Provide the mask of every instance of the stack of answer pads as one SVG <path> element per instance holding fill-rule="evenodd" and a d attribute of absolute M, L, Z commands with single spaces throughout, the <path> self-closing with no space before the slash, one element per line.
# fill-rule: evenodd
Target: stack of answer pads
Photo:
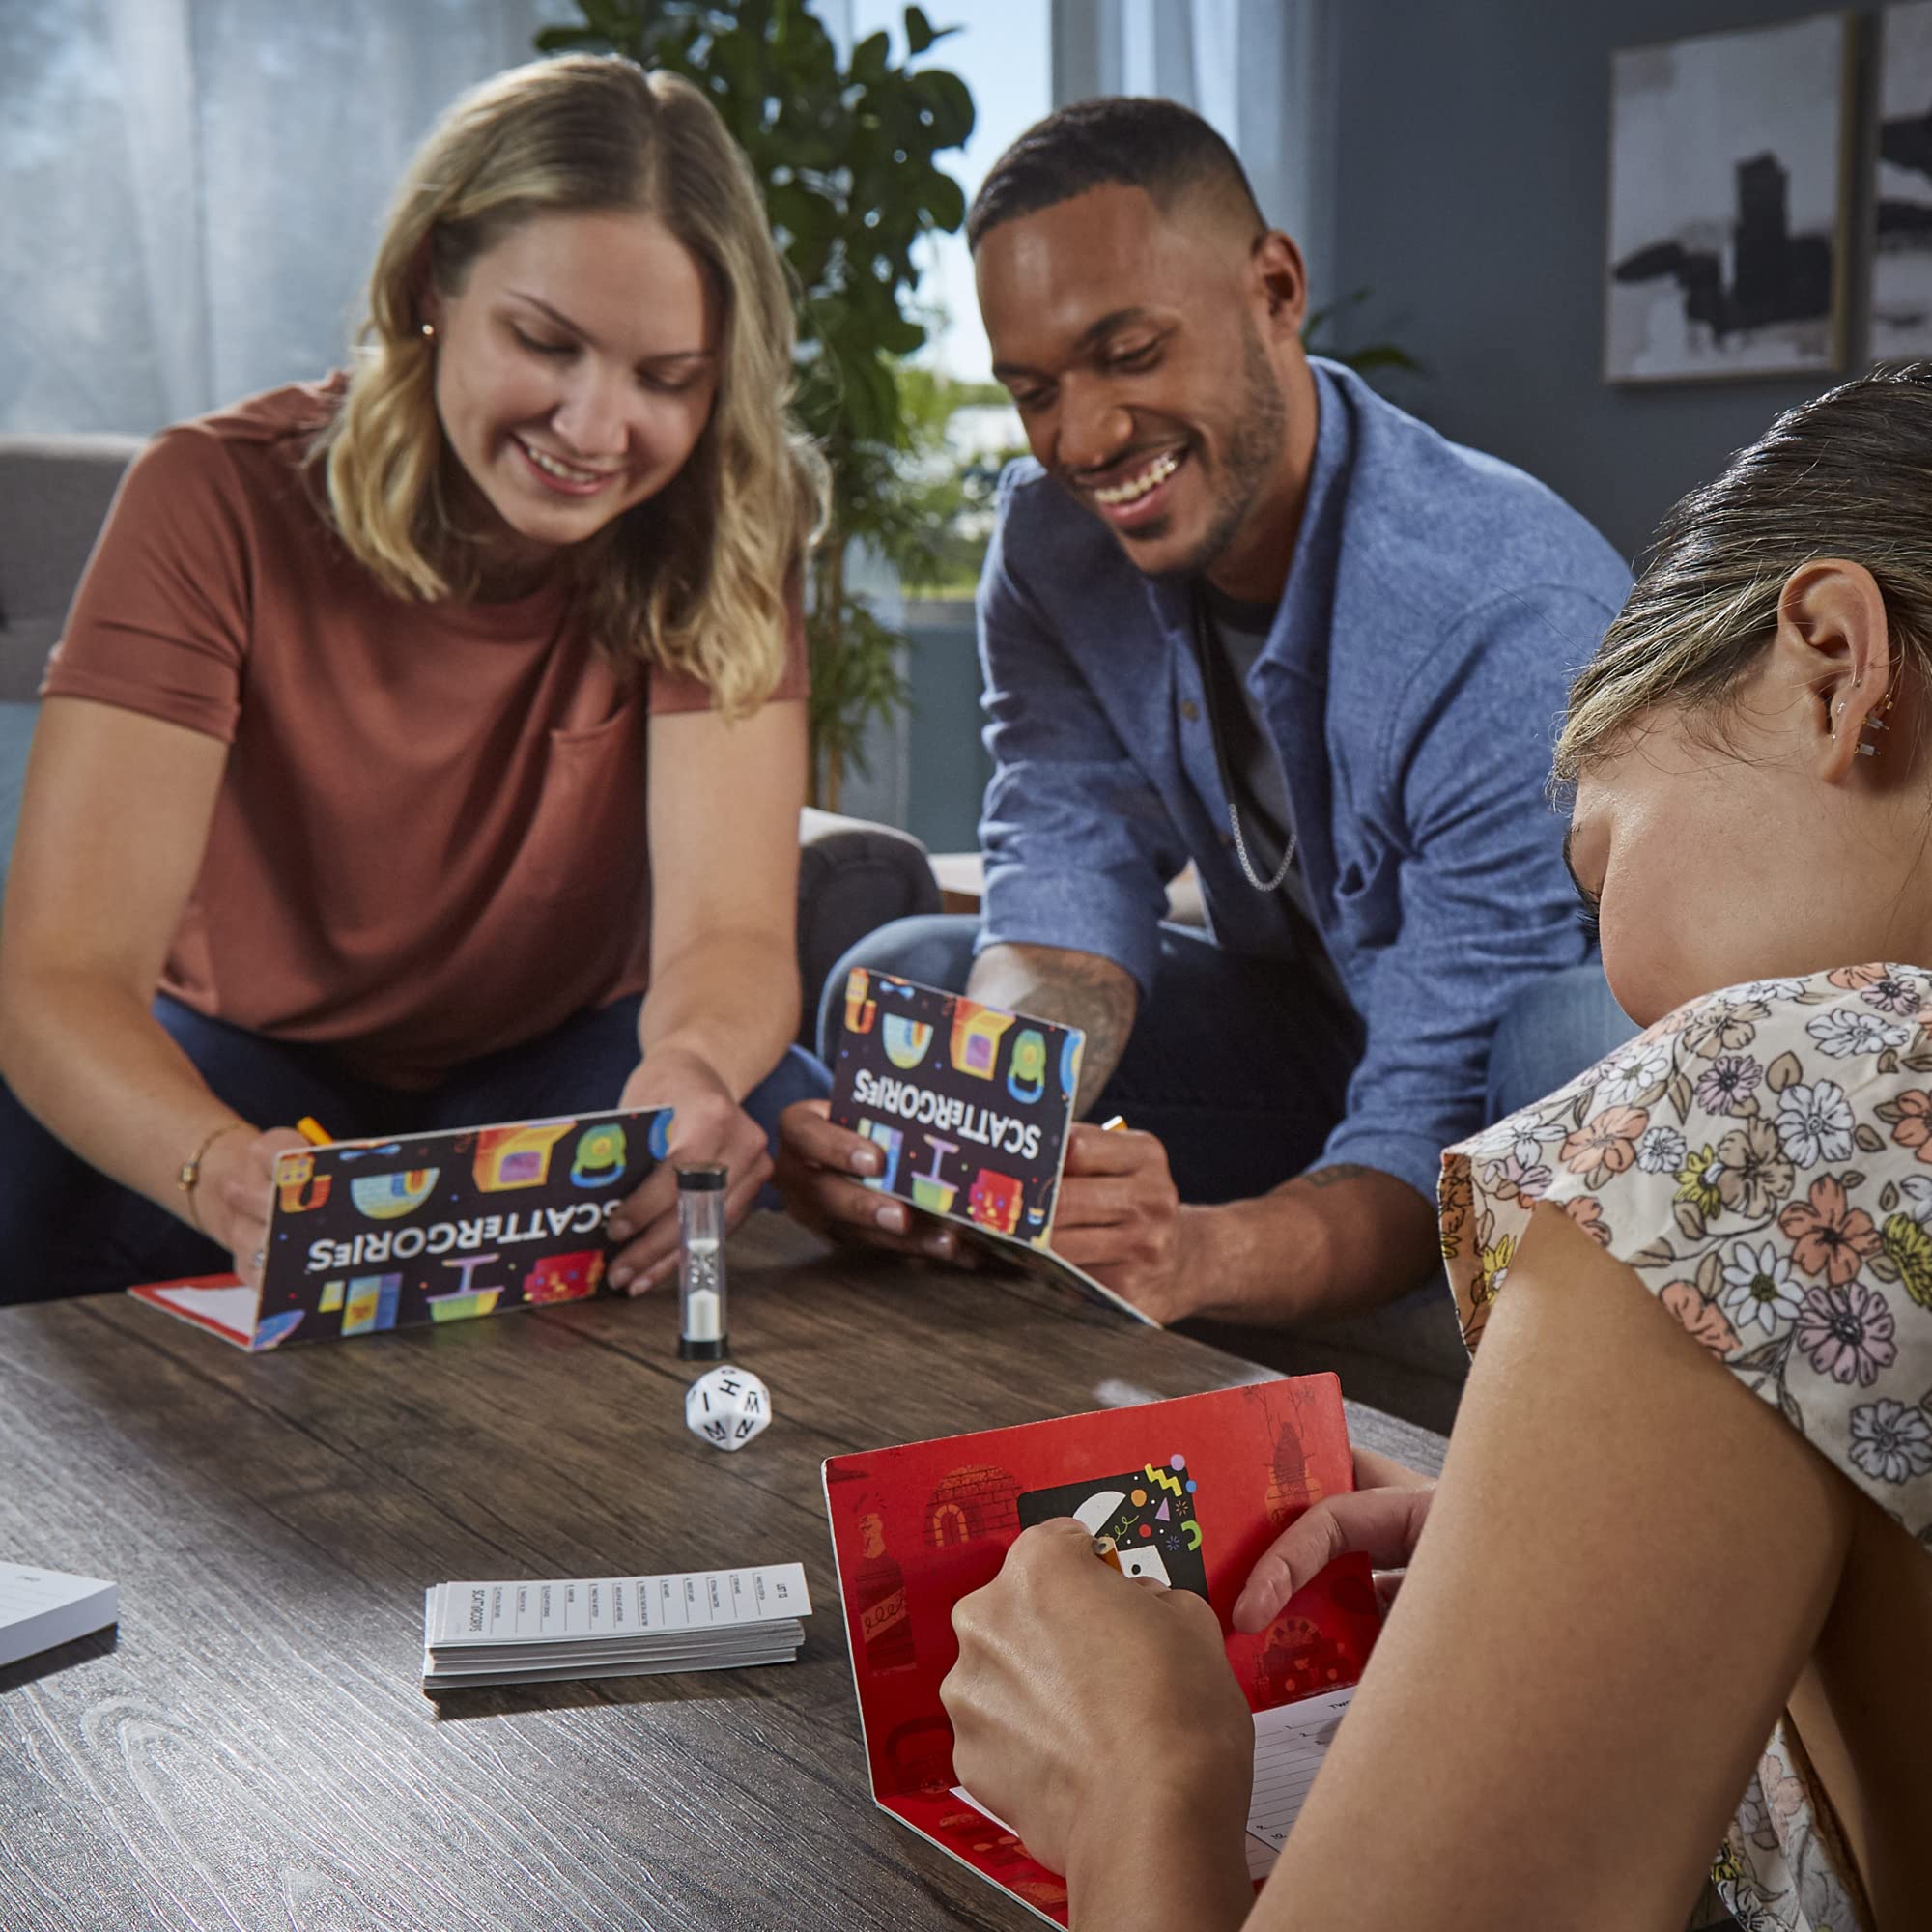
<path fill-rule="evenodd" d="M 801 1619 L 811 1610 L 802 1565 L 788 1563 L 752 1568 L 611 1578 L 443 1583 L 425 1591 L 423 1689 L 431 1692 L 470 1686 L 729 1668 L 794 1661 L 805 1635 Z"/>

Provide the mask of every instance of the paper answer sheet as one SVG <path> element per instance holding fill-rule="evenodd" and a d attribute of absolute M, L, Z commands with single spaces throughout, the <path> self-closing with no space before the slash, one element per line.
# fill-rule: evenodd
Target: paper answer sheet
<path fill-rule="evenodd" d="M 1276 1861 L 1355 1690 L 1350 1686 L 1254 1715 L 1253 1794 L 1246 1825 L 1249 1874 L 1255 1882 L 1264 1877 Z M 1008 1833 L 1012 1830 L 962 1786 L 954 1786 L 952 1792 Z"/>
<path fill-rule="evenodd" d="M 434 1648 L 606 1637 L 730 1627 L 808 1615 L 811 1608 L 802 1565 L 793 1563 L 741 1569 L 617 1578 L 451 1582 L 437 1587 L 428 1642 Z"/>
<path fill-rule="evenodd" d="M 200 1319 L 244 1341 L 254 1333 L 259 1302 L 259 1290 L 242 1285 L 204 1285 L 189 1283 L 158 1290 L 156 1298 L 193 1318 Z"/>
<path fill-rule="evenodd" d="M 118 1594 L 114 1582 L 0 1561 L 0 1666 L 111 1625 L 118 1620 Z"/>

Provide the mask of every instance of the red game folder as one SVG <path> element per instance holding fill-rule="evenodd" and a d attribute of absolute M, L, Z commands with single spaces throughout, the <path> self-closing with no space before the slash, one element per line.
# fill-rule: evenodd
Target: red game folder
<path fill-rule="evenodd" d="M 939 1685 L 958 1656 L 950 1614 L 958 1599 L 991 1580 L 1023 1525 L 1070 1515 L 1115 1546 L 1122 1569 L 1203 1594 L 1223 1619 L 1229 1660 L 1257 1720 L 1257 1809 L 1250 1817 L 1250 1870 L 1259 1882 L 1268 1869 L 1380 1626 L 1367 1559 L 1343 1558 L 1297 1594 L 1264 1634 L 1234 1634 L 1228 1618 L 1251 1568 L 1280 1530 L 1321 1497 L 1352 1489 L 1352 1463 L 1337 1378 L 1325 1375 L 1268 1381 L 1195 1396 L 828 1459 L 823 1476 L 873 1798 L 883 1809 L 1056 1925 L 1067 1924 L 1065 1884 L 1030 1858 L 1016 1836 L 959 1792 Z"/>

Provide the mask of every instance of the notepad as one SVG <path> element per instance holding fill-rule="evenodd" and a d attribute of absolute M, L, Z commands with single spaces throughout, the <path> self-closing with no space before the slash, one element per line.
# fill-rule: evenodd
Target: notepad
<path fill-rule="evenodd" d="M 1246 1825 L 1247 1866 L 1253 1882 L 1264 1880 L 1277 1861 L 1356 1688 L 1351 1685 L 1286 1706 L 1254 1714 L 1253 1791 Z M 1012 1828 L 960 1784 L 951 1791 L 1009 1835 Z"/>
<path fill-rule="evenodd" d="M 811 1606 L 802 1565 L 789 1563 L 727 1570 L 611 1578 L 462 1581 L 437 1585 L 425 1592 L 423 1681 L 425 1690 L 491 1683 L 553 1681 L 736 1667 L 794 1661 Z"/>
<path fill-rule="evenodd" d="M 0 1667 L 111 1626 L 118 1621 L 118 1587 L 110 1581 L 0 1562 Z"/>
<path fill-rule="evenodd" d="M 1254 1715 L 1255 1738 L 1252 1797 L 1246 1828 L 1250 1840 L 1250 1873 L 1258 1877 L 1270 1869 L 1302 1807 L 1356 1688 L 1350 1685 Z M 1259 1865 L 1258 1844 L 1267 1855 Z"/>

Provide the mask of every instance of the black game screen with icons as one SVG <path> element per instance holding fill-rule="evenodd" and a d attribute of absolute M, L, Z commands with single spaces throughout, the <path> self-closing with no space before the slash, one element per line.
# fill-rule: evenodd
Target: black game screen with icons
<path fill-rule="evenodd" d="M 883 1174 L 866 1184 L 937 1215 L 962 1220 L 1011 1239 L 1044 1247 L 1050 1229 L 1085 1037 L 1079 1030 L 985 1006 L 964 997 L 862 968 L 848 974 L 843 1026 L 833 1069 L 832 1121 L 878 1144 L 884 1158 Z"/>

